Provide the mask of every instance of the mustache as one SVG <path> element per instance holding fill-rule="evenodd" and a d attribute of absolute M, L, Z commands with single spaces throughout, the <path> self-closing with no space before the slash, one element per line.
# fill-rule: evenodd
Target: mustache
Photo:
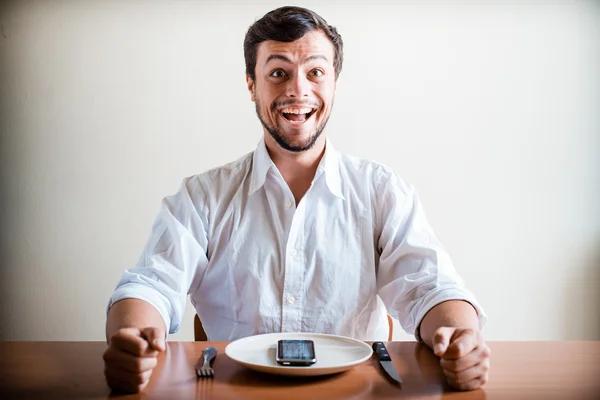
<path fill-rule="evenodd" d="M 292 99 L 288 99 L 290 100 L 285 100 L 273 102 L 272 109 L 275 109 L 288 106 L 292 106 L 300 108 L 305 107 L 316 108 L 320 108 L 321 105 L 317 102 L 311 101 L 304 101 L 300 102 L 296 100 Z"/>

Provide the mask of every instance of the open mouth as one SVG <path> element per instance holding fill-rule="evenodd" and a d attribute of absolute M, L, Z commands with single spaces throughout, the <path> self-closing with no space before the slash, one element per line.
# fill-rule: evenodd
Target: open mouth
<path fill-rule="evenodd" d="M 283 117 L 287 120 L 293 123 L 303 123 L 307 120 L 316 112 L 316 108 L 305 107 L 301 108 L 287 108 L 280 110 Z"/>

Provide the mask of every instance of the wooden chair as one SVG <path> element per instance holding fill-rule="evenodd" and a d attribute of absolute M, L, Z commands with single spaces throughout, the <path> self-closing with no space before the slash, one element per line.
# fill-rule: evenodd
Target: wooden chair
<path fill-rule="evenodd" d="M 197 341 L 206 341 L 208 340 L 207 335 L 199 318 L 197 314 L 196 314 L 194 318 L 194 340 Z"/>
<path fill-rule="evenodd" d="M 206 333 L 200 320 L 197 313 L 194 318 L 194 341 L 207 341 L 208 339 Z M 388 341 L 392 341 L 393 337 L 393 321 L 391 316 L 387 313 L 387 317 L 389 328 Z"/>

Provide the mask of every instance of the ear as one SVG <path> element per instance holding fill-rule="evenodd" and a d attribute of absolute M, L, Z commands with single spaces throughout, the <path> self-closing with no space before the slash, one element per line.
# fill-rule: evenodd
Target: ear
<path fill-rule="evenodd" d="M 254 102 L 255 102 L 255 84 L 248 74 L 246 74 L 246 80 L 249 93 L 250 91 L 251 97 L 251 101 Z"/>

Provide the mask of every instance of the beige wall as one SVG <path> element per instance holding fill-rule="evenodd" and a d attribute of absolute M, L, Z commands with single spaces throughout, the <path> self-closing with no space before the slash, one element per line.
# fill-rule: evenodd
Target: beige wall
<path fill-rule="evenodd" d="M 600 339 L 600 4 L 591 1 L 485 2 L 478 6 L 455 2 L 402 2 L 395 6 L 342 5 L 334 1 L 304 2 L 338 27 L 346 44 L 345 61 L 329 131 L 338 149 L 391 165 L 400 175 L 417 186 L 432 224 L 452 255 L 459 270 L 490 315 L 485 335 L 495 340 Z M 253 149 L 262 133 L 245 88 L 242 40 L 248 25 L 280 2 L 177 2 L 98 1 L 50 1 L 2 3 L 0 44 L 1 80 L 1 229 L 0 340 L 103 340 L 106 302 L 123 270 L 137 261 L 163 196 L 175 192 L 182 177 L 228 162 Z M 192 340 L 192 307 L 174 340 Z"/>

